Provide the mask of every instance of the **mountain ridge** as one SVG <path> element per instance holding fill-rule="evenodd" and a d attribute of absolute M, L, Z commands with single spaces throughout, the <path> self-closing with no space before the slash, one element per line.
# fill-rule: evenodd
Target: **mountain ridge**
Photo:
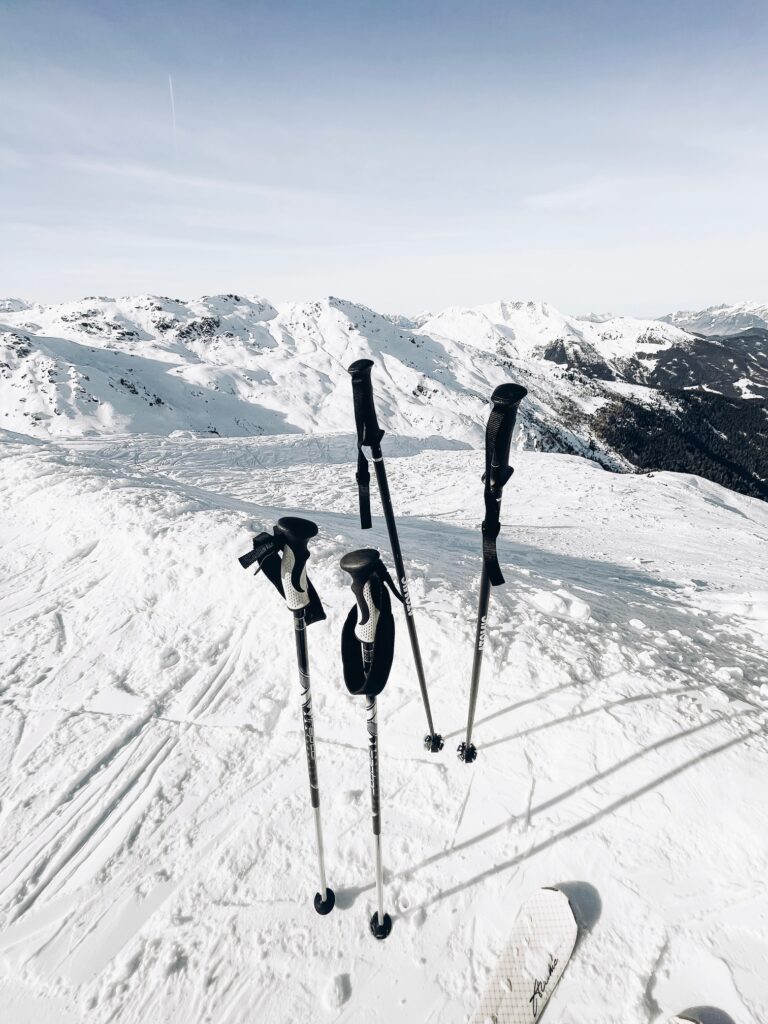
<path fill-rule="evenodd" d="M 516 441 L 519 447 L 581 455 L 615 471 L 661 468 L 691 471 L 763 497 L 768 468 L 753 447 L 762 445 L 761 420 L 750 403 L 768 400 L 768 339 L 755 332 L 742 336 L 701 337 L 664 322 L 626 317 L 578 319 L 546 303 L 504 300 L 475 307 L 455 307 L 409 321 L 339 297 L 274 305 L 262 297 L 231 293 L 184 300 L 152 295 L 88 298 L 52 306 L 17 304 L 0 314 L 0 427 L 42 438 L 123 433 L 169 435 L 179 430 L 224 436 L 350 431 L 348 364 L 361 356 L 375 360 L 377 409 L 387 432 L 420 437 L 435 435 L 476 447 L 483 445 L 488 396 L 498 383 L 514 379 L 528 388 Z M 693 431 L 696 444 L 658 445 L 666 454 L 658 466 L 637 432 L 649 429 L 645 410 L 650 410 L 655 429 L 663 433 Z M 757 430 L 754 445 L 741 436 Z M 684 398 L 688 391 L 701 392 L 701 399 Z"/>
<path fill-rule="evenodd" d="M 678 326 L 685 330 L 695 334 L 724 336 L 742 333 L 756 328 L 768 331 L 768 303 L 742 302 L 734 304 L 718 304 L 699 311 L 683 310 L 667 314 L 659 318 L 663 322 Z"/>

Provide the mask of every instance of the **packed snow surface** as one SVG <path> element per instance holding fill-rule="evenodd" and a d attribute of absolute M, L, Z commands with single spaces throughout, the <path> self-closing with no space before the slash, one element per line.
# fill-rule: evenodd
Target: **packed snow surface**
<path fill-rule="evenodd" d="M 367 930 L 375 899 L 364 707 L 341 683 L 338 638 L 353 597 L 338 563 L 345 550 L 375 543 L 390 561 L 381 517 L 363 534 L 356 515 L 353 438 L 347 435 L 211 439 L 115 436 L 46 443 L 6 431 L 0 446 L 0 657 L 4 670 L 0 695 L 0 1001 L 3 1024 L 182 1024 L 462 1022 L 472 1013 L 523 902 L 539 886 L 564 886 L 582 922 L 581 939 L 543 1018 L 547 1024 L 658 1024 L 689 1005 L 715 1005 L 743 1024 L 768 1020 L 768 506 L 691 476 L 616 476 L 578 458 L 518 451 L 504 501 L 499 551 L 507 583 L 492 593 L 475 735 L 480 757 L 469 767 L 455 757 L 466 715 L 479 568 L 482 452 L 387 435 L 385 450 L 437 726 L 447 738 L 441 755 L 422 750 L 425 723 L 400 610 L 394 672 L 379 702 L 385 901 L 394 923 L 390 938 L 378 944 Z M 328 877 L 338 905 L 327 919 L 313 912 L 317 875 L 290 613 L 268 582 L 237 565 L 253 534 L 287 513 L 308 515 L 320 525 L 309 568 L 329 617 L 308 630 Z"/>

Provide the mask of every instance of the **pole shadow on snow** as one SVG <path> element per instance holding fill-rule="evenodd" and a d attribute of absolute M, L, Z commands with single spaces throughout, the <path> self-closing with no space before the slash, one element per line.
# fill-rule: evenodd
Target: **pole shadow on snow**
<path fill-rule="evenodd" d="M 766 733 L 764 727 L 751 729 L 698 754 L 613 801 L 605 807 L 529 848 L 437 894 L 425 902 L 425 906 L 435 904 L 521 863 L 592 826 L 633 801 L 654 791 L 660 786 L 706 760 L 746 742 L 754 736 Z M 505 831 L 518 820 L 532 819 L 535 815 L 546 811 L 577 793 L 590 787 L 643 757 L 681 739 L 701 732 L 713 726 L 742 718 L 752 718 L 761 713 L 754 709 L 727 716 L 722 716 L 681 731 L 649 745 L 617 762 L 609 768 L 594 775 L 523 813 L 515 815 L 471 838 L 430 856 L 412 867 L 400 872 L 398 877 L 409 879 L 419 871 L 455 854 L 460 853 Z"/>
<path fill-rule="evenodd" d="M 604 711 L 610 712 L 614 708 L 634 703 L 692 692 L 700 688 L 696 685 L 673 687 L 648 693 L 631 695 L 581 711 L 573 711 L 558 718 L 548 720 L 504 737 L 483 742 L 484 750 L 524 737 L 570 721 L 575 721 L 586 718 Z"/>
<path fill-rule="evenodd" d="M 530 727 L 508 736 L 485 741 L 482 749 L 493 747 L 569 721 L 588 717 L 602 711 L 610 712 L 615 707 L 647 700 L 693 692 L 700 688 L 698 683 L 689 686 L 673 687 L 644 694 L 629 695 L 582 711 L 574 711 L 560 717 Z M 585 686 L 585 680 L 576 679 L 539 692 L 475 721 L 476 726 L 485 724 L 526 706 L 532 705 L 556 693 Z M 463 734 L 465 729 L 461 728 L 445 735 L 446 740 Z M 737 692 L 733 691 L 728 695 L 735 699 L 744 699 Z M 724 692 L 728 692 L 725 687 L 721 687 Z"/>
<path fill-rule="evenodd" d="M 343 912 L 353 908 L 359 897 L 375 890 L 376 886 L 375 881 L 358 886 L 350 886 L 335 890 L 335 909 Z M 384 883 L 389 884 L 393 878 L 397 878 L 397 874 L 384 869 L 383 873 Z M 397 922 L 400 916 L 394 909 L 389 909 L 388 914 L 393 924 Z"/>
<path fill-rule="evenodd" d="M 737 746 L 765 730 L 751 730 L 692 758 L 649 782 L 614 801 L 606 807 L 530 848 L 446 890 L 427 901 L 425 905 L 435 904 L 448 897 L 455 895 L 504 871 L 554 846 L 561 841 L 579 833 L 635 800 L 656 790 L 659 786 L 684 772 L 695 765 Z"/>
<path fill-rule="evenodd" d="M 368 885 L 354 887 L 352 886 L 336 889 L 336 909 L 343 911 L 351 909 L 358 898 L 361 895 L 374 886 Z"/>
<path fill-rule="evenodd" d="M 537 693 L 486 716 L 475 720 L 475 727 L 485 724 L 514 711 L 538 702 L 547 697 L 562 691 L 583 685 L 583 680 L 573 680 Z M 465 726 L 453 731 L 444 735 L 444 739 L 450 739 L 465 734 Z M 483 743 L 484 748 L 490 744 Z"/>

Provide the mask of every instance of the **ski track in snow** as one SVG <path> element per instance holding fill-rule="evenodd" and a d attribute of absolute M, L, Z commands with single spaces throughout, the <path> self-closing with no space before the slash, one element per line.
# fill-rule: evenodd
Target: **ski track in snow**
<path fill-rule="evenodd" d="M 475 733 L 480 758 L 470 769 L 454 756 L 465 722 L 479 567 L 482 454 L 387 436 L 385 452 L 437 728 L 447 737 L 444 753 L 432 757 L 420 747 L 425 725 L 402 616 L 392 677 L 379 702 L 386 905 L 395 923 L 387 943 L 377 944 L 367 932 L 374 899 L 364 706 L 344 691 L 337 652 L 342 621 L 353 599 L 337 560 L 346 549 L 374 544 L 390 562 L 380 511 L 369 534 L 358 530 L 352 439 L 340 435 L 249 439 L 91 438 L 60 445 L 23 444 L 17 435 L 0 446 L 1 655 L 0 716 L 0 991 L 6 1022 L 312 1022 L 461 1022 L 472 1012 L 520 905 L 537 886 L 567 883 L 596 890 L 601 906 L 545 1012 L 547 1024 L 659 1022 L 690 1004 L 716 1004 L 740 1022 L 768 1020 L 766 850 L 768 778 L 768 506 L 690 476 L 613 476 L 580 459 L 516 452 L 517 471 L 505 494 L 499 549 L 507 585 L 493 590 Z M 322 919 L 312 909 L 316 870 L 290 615 L 268 584 L 236 565 L 253 532 L 297 511 L 319 521 L 309 569 L 329 616 L 308 631 L 328 879 L 337 892 L 337 911 Z"/>

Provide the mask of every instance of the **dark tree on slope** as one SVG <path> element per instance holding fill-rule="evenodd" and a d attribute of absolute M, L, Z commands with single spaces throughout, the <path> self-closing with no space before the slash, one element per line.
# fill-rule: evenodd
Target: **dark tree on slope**
<path fill-rule="evenodd" d="M 693 473 L 745 494 L 768 500 L 768 403 L 758 400 L 733 399 L 709 392 L 665 392 L 670 408 L 661 402 L 651 407 L 628 399 L 606 405 L 596 414 L 594 424 L 596 434 L 641 470 L 664 470 Z"/>

